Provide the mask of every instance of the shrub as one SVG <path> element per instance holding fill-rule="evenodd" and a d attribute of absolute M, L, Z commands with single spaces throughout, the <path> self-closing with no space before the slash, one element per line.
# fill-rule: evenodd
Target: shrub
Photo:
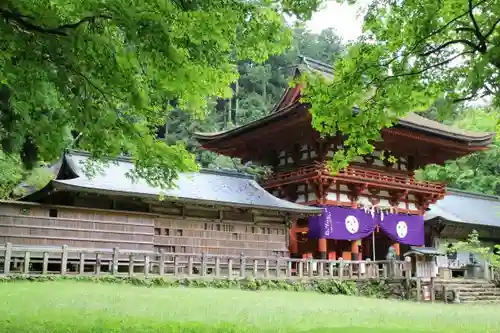
<path fill-rule="evenodd" d="M 193 279 L 185 278 L 180 279 L 160 277 L 149 278 L 122 276 L 71 276 L 49 275 L 42 276 L 13 275 L 9 276 L 0 276 L 0 283 L 9 283 L 22 281 L 33 282 L 41 282 L 67 280 L 101 283 L 108 283 L 129 284 L 137 286 L 150 287 L 180 287 L 203 288 L 230 289 L 239 289 L 252 291 L 261 290 L 281 290 L 301 292 L 305 291 L 336 295 L 362 295 L 380 297 L 386 297 L 386 293 L 379 290 L 382 287 L 372 287 L 378 285 L 371 282 L 367 282 L 359 287 L 356 282 L 327 279 L 296 280 L 294 279 L 260 279 L 251 278 L 237 279 L 207 279 L 197 278 Z"/>

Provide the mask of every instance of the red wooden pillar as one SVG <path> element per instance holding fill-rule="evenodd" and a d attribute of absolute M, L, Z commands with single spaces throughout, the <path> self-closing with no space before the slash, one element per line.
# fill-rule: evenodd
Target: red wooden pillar
<path fill-rule="evenodd" d="M 400 255 L 400 244 L 397 242 L 396 241 L 393 245 L 393 247 L 395 251 L 396 256 L 399 257 Z"/>
<path fill-rule="evenodd" d="M 324 238 L 320 238 L 318 241 L 318 247 L 319 259 L 327 259 L 327 240 Z"/>
<path fill-rule="evenodd" d="M 352 260 L 359 260 L 359 241 L 357 240 L 353 241 L 351 241 L 351 252 Z"/>

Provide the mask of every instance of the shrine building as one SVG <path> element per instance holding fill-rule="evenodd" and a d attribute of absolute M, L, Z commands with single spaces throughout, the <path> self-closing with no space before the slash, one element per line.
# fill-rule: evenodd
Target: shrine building
<path fill-rule="evenodd" d="M 407 252 L 410 246 L 430 246 L 434 244 L 433 235 L 424 224 L 424 214 L 430 205 L 445 197 L 446 191 L 445 185 L 441 183 L 417 180 L 414 171 L 432 163 L 438 164 L 487 149 L 495 134 L 464 131 L 422 117 L 414 113 L 410 113 L 391 128 L 384 128 L 381 133 L 382 140 L 374 142 L 375 152 L 369 155 L 357 157 L 348 167 L 334 175 L 327 169 L 326 161 L 342 146 L 345 135 L 323 137 L 311 127 L 311 116 L 308 105 L 301 102 L 301 85 L 286 89 L 279 102 L 267 116 L 245 125 L 220 133 L 196 133 L 195 137 L 205 149 L 224 155 L 271 166 L 273 171 L 261 184 L 267 191 L 280 198 L 307 206 L 315 206 L 323 208 L 322 216 L 293 217 L 288 246 L 291 257 L 311 257 L 325 259 L 376 260 L 385 259 L 389 248 L 395 249 L 396 255 Z M 333 67 L 315 60 L 301 57 L 299 66 L 294 71 L 295 77 L 307 72 L 318 74 L 328 79 L 333 77 Z M 394 155 L 398 162 L 392 163 L 385 156 Z"/>

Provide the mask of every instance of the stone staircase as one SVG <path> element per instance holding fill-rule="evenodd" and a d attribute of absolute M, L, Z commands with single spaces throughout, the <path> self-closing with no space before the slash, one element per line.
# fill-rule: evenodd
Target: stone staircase
<path fill-rule="evenodd" d="M 461 279 L 455 279 L 447 281 L 436 281 L 437 292 L 442 292 L 444 285 L 447 292 L 447 296 L 450 303 L 464 303 L 471 304 L 469 303 L 481 304 L 496 303 L 500 304 L 500 288 L 495 286 L 493 283 L 485 280 Z M 452 291 L 458 294 L 458 301 L 453 299 L 454 297 Z"/>

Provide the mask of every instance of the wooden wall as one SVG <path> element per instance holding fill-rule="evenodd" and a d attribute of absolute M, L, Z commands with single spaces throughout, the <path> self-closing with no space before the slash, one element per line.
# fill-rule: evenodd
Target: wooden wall
<path fill-rule="evenodd" d="M 82 208 L 57 206 L 41 206 L 30 204 L 8 203 L 0 203 L 0 243 L 10 242 L 14 244 L 24 245 L 57 246 L 67 245 L 71 247 L 108 248 L 116 247 L 133 250 L 152 250 L 154 222 L 154 218 L 150 216 L 125 212 L 86 209 Z"/>
<path fill-rule="evenodd" d="M 155 235 L 154 239 L 155 247 L 164 252 L 189 253 L 197 253 L 204 252 L 208 254 L 233 256 L 243 253 L 248 256 L 288 256 L 288 250 L 286 244 L 286 230 L 284 225 L 268 224 L 259 223 L 257 226 L 250 222 L 234 221 L 218 221 L 214 222 L 194 221 L 190 219 L 183 220 L 176 218 L 157 218 L 155 225 Z"/>
<path fill-rule="evenodd" d="M 288 257 L 287 238 L 287 229 L 282 216 L 261 215 L 255 215 L 249 211 L 233 209 L 220 210 L 212 208 L 193 207 L 175 208 L 164 205 L 151 205 L 151 212 L 162 214 L 155 220 L 155 235 L 154 239 L 155 247 L 160 251 L 182 253 L 199 253 L 204 252 L 208 254 L 233 256 L 243 254 L 249 256 L 273 256 Z"/>
<path fill-rule="evenodd" d="M 288 234 L 284 216 L 275 213 L 227 208 L 191 206 L 185 207 L 172 203 L 164 202 L 160 203 L 132 202 L 128 205 L 125 199 L 112 200 L 108 197 L 99 198 L 90 196 L 73 198 L 73 207 L 54 205 L 58 200 L 49 200 L 50 204 L 41 205 L 28 203 L 0 203 L 0 244 L 8 242 L 17 245 L 62 246 L 109 249 L 116 247 L 121 249 L 186 253 L 203 253 L 218 255 L 240 255 L 269 257 L 273 256 L 288 257 L 287 238 Z M 99 209 L 91 208 L 96 202 L 100 202 Z M 149 212 L 140 212 L 145 206 Z"/>

